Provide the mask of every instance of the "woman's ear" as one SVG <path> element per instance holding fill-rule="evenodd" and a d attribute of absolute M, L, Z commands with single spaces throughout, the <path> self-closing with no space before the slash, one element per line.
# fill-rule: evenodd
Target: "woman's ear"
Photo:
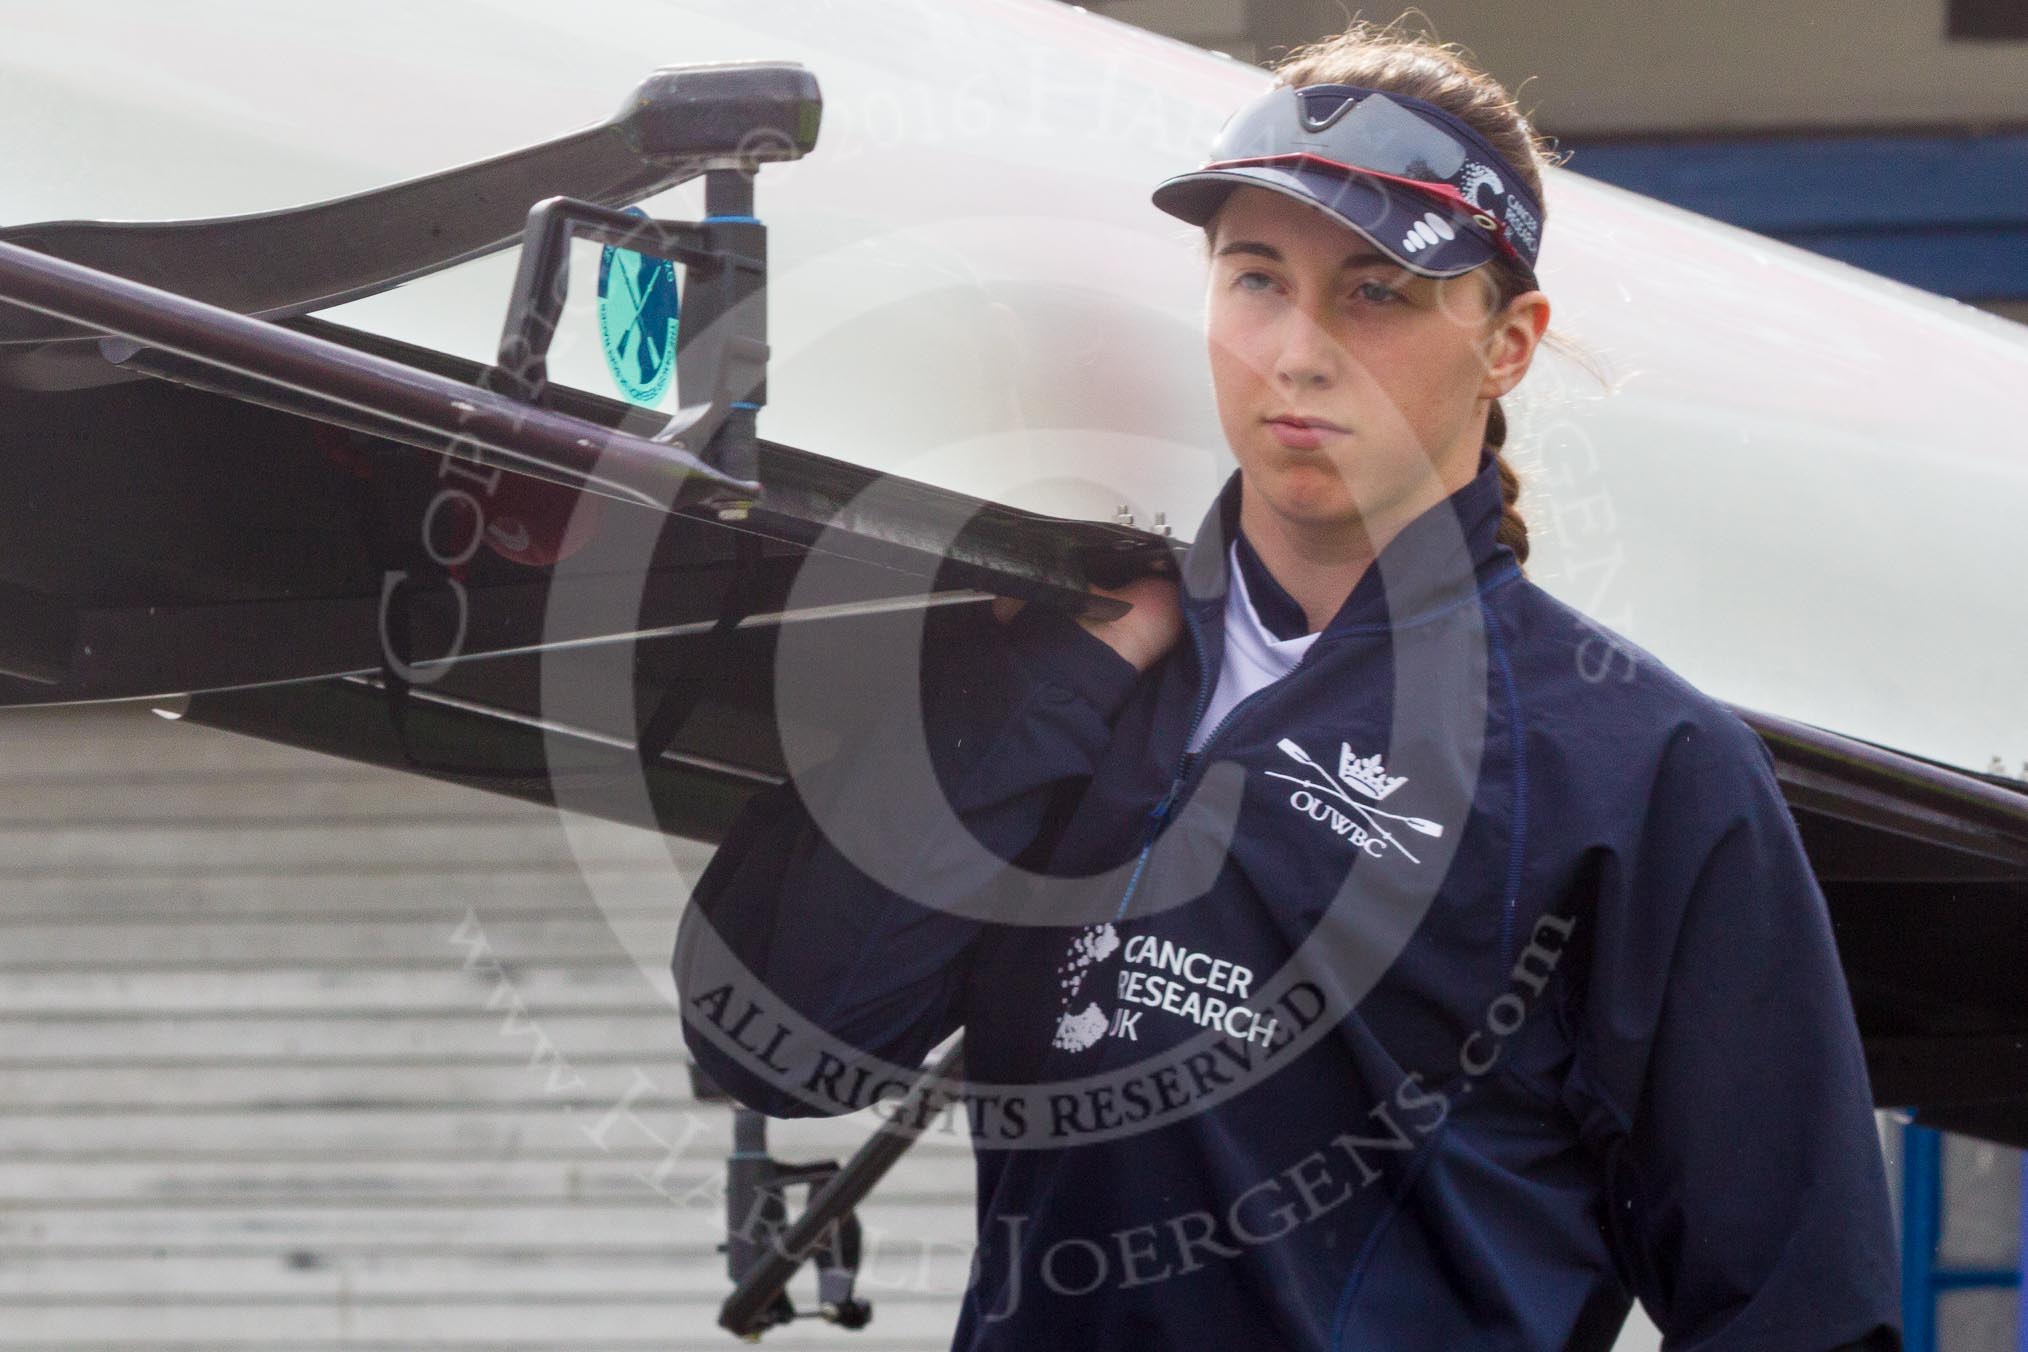
<path fill-rule="evenodd" d="M 1479 396 L 1488 399 L 1504 396 L 1516 386 L 1527 373 L 1550 319 L 1550 303 L 1546 294 L 1538 289 L 1515 295 L 1501 310 L 1489 317 L 1482 351 L 1485 359 L 1486 378 Z"/>

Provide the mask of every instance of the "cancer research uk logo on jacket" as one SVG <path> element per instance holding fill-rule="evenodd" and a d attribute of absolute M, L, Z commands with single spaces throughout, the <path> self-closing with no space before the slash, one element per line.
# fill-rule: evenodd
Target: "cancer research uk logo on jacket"
<path fill-rule="evenodd" d="M 1057 973 L 1061 1006 L 1052 1045 L 1062 1051 L 1083 1052 L 1107 1036 L 1138 1041 L 1140 1018 L 1151 1013 L 1221 1029 L 1230 1037 L 1266 1043 L 1274 1035 L 1276 1020 L 1245 1007 L 1255 974 L 1245 965 L 1170 939 L 1144 934 L 1122 939 L 1112 922 L 1083 928 L 1072 940 Z M 1286 805 L 1369 858 L 1398 854 L 1411 864 L 1421 863 L 1402 837 L 1442 838 L 1442 823 L 1377 807 L 1408 783 L 1406 776 L 1389 775 L 1378 753 L 1362 758 L 1341 741 L 1335 777 L 1293 739 L 1283 738 L 1276 745 L 1302 772 L 1266 770 L 1265 775 L 1294 784 Z M 1085 992 L 1087 978 L 1117 953 L 1121 958 L 1112 1013 Z"/>

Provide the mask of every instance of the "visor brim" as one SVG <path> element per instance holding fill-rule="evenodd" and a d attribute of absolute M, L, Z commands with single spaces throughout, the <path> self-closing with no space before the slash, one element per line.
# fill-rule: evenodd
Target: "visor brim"
<path fill-rule="evenodd" d="M 1264 165 L 1245 165 L 1195 171 L 1166 179 L 1151 194 L 1154 206 L 1199 227 L 1207 224 L 1233 190 L 1242 186 L 1260 187 L 1301 201 L 1339 221 L 1409 272 L 1432 278 L 1455 277 L 1504 255 L 1489 239 L 1459 222 L 1454 212 L 1443 204 L 1386 181 L 1358 174 L 1337 174 L 1325 170 Z"/>

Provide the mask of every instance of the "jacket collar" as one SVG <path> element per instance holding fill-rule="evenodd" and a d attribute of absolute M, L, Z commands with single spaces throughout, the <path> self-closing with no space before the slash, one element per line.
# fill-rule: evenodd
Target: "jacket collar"
<path fill-rule="evenodd" d="M 1410 521 L 1386 544 L 1321 635 L 1389 628 L 1412 623 L 1452 607 L 1507 574 L 1520 572 L 1513 551 L 1496 539 L 1504 509 L 1497 460 L 1490 445 L 1481 447 L 1476 475 L 1457 491 Z M 1202 620 L 1222 611 L 1229 580 L 1229 546 L 1237 531 L 1244 474 L 1235 468 L 1208 511 L 1183 559 L 1184 601 Z"/>
<path fill-rule="evenodd" d="M 1230 553 L 1237 565 L 1239 578 L 1244 584 L 1246 597 L 1262 628 L 1278 640 L 1289 640 L 1309 634 L 1308 620 L 1299 603 L 1293 599 L 1257 555 L 1241 525 L 1234 530 Z"/>

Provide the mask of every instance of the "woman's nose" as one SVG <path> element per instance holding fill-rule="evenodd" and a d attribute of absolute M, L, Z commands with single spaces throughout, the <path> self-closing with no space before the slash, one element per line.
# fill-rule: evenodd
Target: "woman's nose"
<path fill-rule="evenodd" d="M 1328 384 L 1335 380 L 1344 356 L 1336 339 L 1306 311 L 1292 307 L 1285 317 L 1275 360 L 1276 379 L 1302 388 Z"/>

